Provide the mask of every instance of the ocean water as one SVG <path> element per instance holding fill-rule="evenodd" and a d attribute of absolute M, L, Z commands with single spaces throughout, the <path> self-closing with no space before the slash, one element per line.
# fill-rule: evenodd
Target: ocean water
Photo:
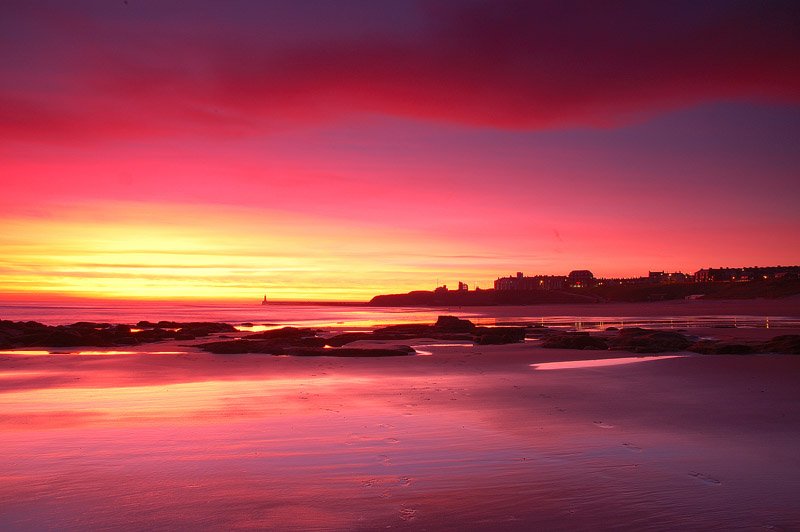
<path fill-rule="evenodd" d="M 224 322 L 236 325 L 244 323 L 305 327 L 366 328 L 398 323 L 434 323 L 439 315 L 452 315 L 469 319 L 480 325 L 492 325 L 523 322 L 552 327 L 586 330 L 598 330 L 608 327 L 653 327 L 668 328 L 701 327 L 743 327 L 776 328 L 800 327 L 800 304 L 796 313 L 785 315 L 771 313 L 729 312 L 698 313 L 690 306 L 655 315 L 647 305 L 632 305 L 607 308 L 601 305 L 559 305 L 496 307 L 445 307 L 431 308 L 409 307 L 374 307 L 363 305 L 315 305 L 311 304 L 229 305 L 193 303 L 165 303 L 155 302 L 105 303 L 91 304 L 42 304 L 0 303 L 0 319 L 19 321 L 33 320 L 52 325 L 58 325 L 84 321 L 134 324 L 141 320 L 201 321 Z"/>

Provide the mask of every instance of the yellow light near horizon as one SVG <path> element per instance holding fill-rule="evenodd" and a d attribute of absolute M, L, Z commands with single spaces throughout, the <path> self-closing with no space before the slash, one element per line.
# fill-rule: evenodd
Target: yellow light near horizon
<path fill-rule="evenodd" d="M 270 213 L 231 211 L 220 208 L 173 206 L 139 210 L 123 205 L 116 209 L 108 207 L 98 213 L 89 209 L 64 212 L 55 217 L 5 219 L 2 224 L 11 229 L 0 236 L 0 291 L 8 295 L 59 295 L 122 299 L 204 299 L 251 300 L 266 292 L 272 300 L 341 300 L 364 301 L 386 290 L 408 291 L 420 287 L 420 278 L 434 277 L 434 270 L 422 260 L 415 263 L 410 257 L 441 251 L 443 245 L 377 229 L 350 226 L 342 222 L 298 220 Z"/>

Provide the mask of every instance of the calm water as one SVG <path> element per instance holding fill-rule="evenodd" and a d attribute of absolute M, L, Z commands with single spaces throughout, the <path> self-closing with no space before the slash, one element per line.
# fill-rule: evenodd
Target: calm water
<path fill-rule="evenodd" d="M 624 327 L 640 326 L 647 327 L 679 328 L 692 326 L 757 327 L 783 328 L 800 326 L 800 307 L 791 315 L 730 314 L 683 314 L 650 316 L 635 313 L 638 308 L 606 315 L 602 306 L 586 307 L 562 306 L 470 307 L 435 308 L 316 305 L 274 305 L 230 306 L 206 304 L 174 304 L 142 302 L 95 305 L 0 304 L 0 319 L 15 320 L 32 320 L 54 325 L 86 321 L 121 323 L 133 324 L 141 320 L 210 321 L 238 324 L 244 323 L 347 328 L 364 328 L 397 323 L 433 323 L 439 315 L 446 314 L 468 318 L 481 325 L 490 325 L 521 321 L 548 326 L 588 330 L 602 329 L 609 326 Z"/>

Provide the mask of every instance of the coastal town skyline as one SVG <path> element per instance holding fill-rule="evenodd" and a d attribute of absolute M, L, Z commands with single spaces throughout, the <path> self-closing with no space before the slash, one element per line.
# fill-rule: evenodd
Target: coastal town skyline
<path fill-rule="evenodd" d="M 0 293 L 11 300 L 56 298 L 246 300 L 266 291 L 271 299 L 360 301 L 378 293 L 411 291 L 450 274 L 488 288 L 498 273 L 525 269 L 556 276 L 578 264 L 602 276 L 630 277 L 654 268 L 677 272 L 689 265 L 800 264 L 799 180 L 800 86 L 795 6 L 787 2 L 746 3 L 708 2 L 701 9 L 685 4 L 502 2 L 350 2 L 193 2 L 191 10 L 177 2 L 4 2 L 0 8 L 0 185 Z"/>

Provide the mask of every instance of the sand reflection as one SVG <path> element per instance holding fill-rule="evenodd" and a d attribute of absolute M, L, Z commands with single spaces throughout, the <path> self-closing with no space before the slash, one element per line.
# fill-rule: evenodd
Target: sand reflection
<path fill-rule="evenodd" d="M 555 362 L 539 363 L 530 365 L 533 369 L 540 370 L 580 369 L 632 364 L 636 363 L 684 357 L 689 355 L 667 355 L 663 356 L 633 357 L 625 357 L 606 359 L 584 360 L 579 360 Z"/>

